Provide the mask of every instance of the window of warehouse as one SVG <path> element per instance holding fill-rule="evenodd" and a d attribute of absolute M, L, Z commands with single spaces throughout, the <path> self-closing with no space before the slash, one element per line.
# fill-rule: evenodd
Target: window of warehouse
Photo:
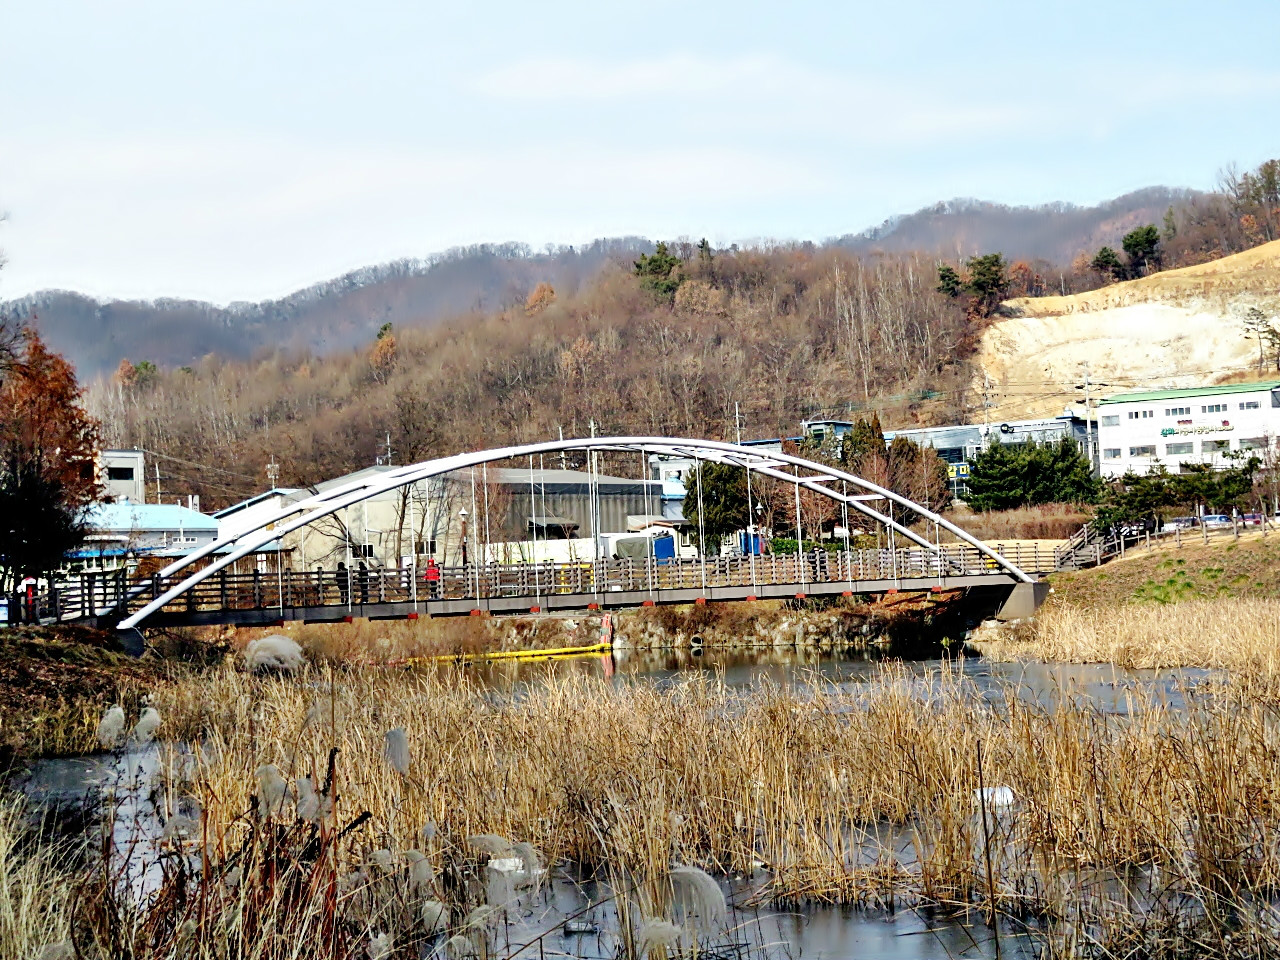
<path fill-rule="evenodd" d="M 1104 459 L 1112 460 L 1121 458 L 1121 448 L 1106 448 L 1103 452 Z"/>
<path fill-rule="evenodd" d="M 1101 417 L 1099 422 L 1101 426 L 1118 426 L 1119 419 L 1118 415 L 1105 415 Z"/>
<path fill-rule="evenodd" d="M 1171 443 L 1166 445 L 1166 455 L 1182 455 L 1191 454 L 1195 451 L 1193 442 L 1183 442 L 1181 443 Z"/>
<path fill-rule="evenodd" d="M 1230 446 L 1229 440 L 1207 440 L 1202 442 L 1202 453 L 1212 453 L 1221 452 L 1229 450 Z"/>
<path fill-rule="evenodd" d="M 1139 446 L 1131 446 L 1129 449 L 1129 457 L 1154 457 L 1156 454 L 1156 449 L 1154 445 L 1141 445 Z"/>
<path fill-rule="evenodd" d="M 1268 438 L 1264 437 L 1241 439 L 1239 444 L 1240 450 L 1266 450 L 1269 446 Z"/>

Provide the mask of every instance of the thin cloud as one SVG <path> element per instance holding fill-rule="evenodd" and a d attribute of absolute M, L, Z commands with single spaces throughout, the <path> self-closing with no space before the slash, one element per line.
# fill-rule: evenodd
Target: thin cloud
<path fill-rule="evenodd" d="M 571 58 L 533 58 L 502 66 L 478 77 L 474 84 L 474 91 L 493 98 L 524 101 L 601 101 L 620 98 L 709 96 L 748 89 L 768 88 L 786 80 L 793 68 L 774 57 L 750 57 L 719 60 L 685 54 L 677 54 L 658 58 L 617 62 Z"/>

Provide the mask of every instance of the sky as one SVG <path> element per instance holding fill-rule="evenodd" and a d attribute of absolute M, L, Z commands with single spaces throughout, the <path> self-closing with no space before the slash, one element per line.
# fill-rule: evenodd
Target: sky
<path fill-rule="evenodd" d="M 580 243 L 602 236 L 707 237 L 716 245 L 765 239 L 816 240 L 858 231 L 939 200 L 967 196 L 1007 203 L 1096 202 L 1151 184 L 1212 188 L 1224 164 L 1248 167 L 1280 154 L 1280 61 L 1259 38 L 1280 36 L 1280 6 L 1274 0 L 1142 3 L 771 2 L 519 3 L 356 2 L 0 0 L 0 202 L 1 300 L 58 287 L 105 298 L 193 297 L 221 303 L 274 297 L 358 267 L 479 242 Z"/>

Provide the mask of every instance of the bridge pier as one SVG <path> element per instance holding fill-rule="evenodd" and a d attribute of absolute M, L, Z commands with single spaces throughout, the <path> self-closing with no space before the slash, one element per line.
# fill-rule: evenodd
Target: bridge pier
<path fill-rule="evenodd" d="M 1033 583 L 1017 582 L 995 614 L 997 620 L 1008 621 L 1032 617 L 1047 597 L 1050 587 L 1049 581 L 1042 580 Z"/>

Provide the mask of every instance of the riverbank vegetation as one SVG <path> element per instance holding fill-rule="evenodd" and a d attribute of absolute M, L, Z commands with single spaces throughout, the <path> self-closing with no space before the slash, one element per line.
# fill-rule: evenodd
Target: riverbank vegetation
<path fill-rule="evenodd" d="M 1027 658 L 1052 662 L 1105 663 L 1128 669 L 1191 667 L 1233 671 L 1240 681 L 1280 690 L 1280 599 L 1235 599 L 1231 600 L 1185 600 L 1170 604 L 1131 603 L 1087 608 L 1053 606 L 1043 612 L 1034 623 L 996 632 L 994 641 L 977 640 L 974 645 L 986 657 L 1003 660 Z"/>
<path fill-rule="evenodd" d="M 977 632 L 970 642 L 982 655 L 999 660 L 1028 659 L 1064 662 L 1110 663 L 1125 668 L 1195 667 L 1230 671 L 1236 683 L 1253 685 L 1260 691 L 1280 692 L 1280 537 L 1254 532 L 1239 537 L 1201 542 L 1193 531 L 1182 542 L 1167 541 L 1149 549 L 1137 548 L 1101 567 L 1052 575 L 1053 592 L 1035 619 L 1007 627 L 988 627 Z"/>
<path fill-rule="evenodd" d="M 737 691 L 705 677 L 666 686 L 549 677 L 509 696 L 475 686 L 454 672 L 325 671 L 302 679 L 257 678 L 229 668 L 163 689 L 156 700 L 167 737 L 204 746 L 172 752 L 160 805 L 191 837 L 200 836 L 214 884 L 238 863 L 223 852 L 250 849 L 272 831 L 280 838 L 329 830 L 323 876 L 341 893 L 326 907 L 321 883 L 298 908 L 334 918 L 353 950 L 386 931 L 403 957 L 435 938 L 421 908 L 404 913 L 396 884 L 427 877 L 418 899 L 445 904 L 445 937 L 470 934 L 467 918 L 478 904 L 449 887 L 449 876 L 464 865 L 484 876 L 476 848 L 526 864 L 570 864 L 630 888 L 669 882 L 674 866 L 754 878 L 750 902 L 855 904 L 877 909 L 930 903 L 994 911 L 1040 931 L 1066 956 L 1106 956 L 1123 938 L 1149 937 L 1147 956 L 1257 956 L 1278 948 L 1270 899 L 1280 881 L 1280 851 L 1268 840 L 1280 828 L 1279 743 L 1268 705 L 1228 687 L 1209 697 L 1190 696 L 1184 712 L 1135 691 L 1125 717 L 1109 717 L 1070 696 L 1048 705 L 1010 697 L 992 706 L 955 670 L 922 678 L 888 667 L 868 684 L 797 691 L 767 686 Z M 175 938 L 198 900 L 193 889 L 165 922 Z M 195 797 L 201 801 L 199 820 L 182 813 Z M 270 810 L 277 827 L 260 824 Z"/>

